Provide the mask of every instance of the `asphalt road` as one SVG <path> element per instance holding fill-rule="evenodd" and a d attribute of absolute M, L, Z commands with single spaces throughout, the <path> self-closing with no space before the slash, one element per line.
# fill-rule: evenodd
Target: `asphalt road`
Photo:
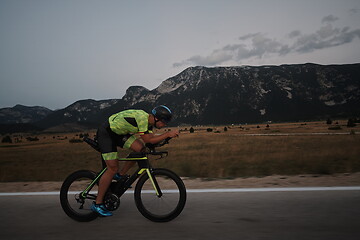
<path fill-rule="evenodd" d="M 356 240 L 360 239 L 360 191 L 302 191 L 300 192 L 248 192 L 226 193 L 189 193 L 187 204 L 182 214 L 176 219 L 168 223 L 154 223 L 144 218 L 137 210 L 131 194 L 124 195 L 120 208 L 115 212 L 113 217 L 101 218 L 89 223 L 79 223 L 68 218 L 61 209 L 58 196 L 0 196 L 0 240 L 49 239 L 88 239 L 125 239 L 129 240 L 138 239 L 169 239 L 173 240 L 182 239 L 222 239 L 226 240 L 237 239 L 272 239 L 297 240 L 322 239 L 326 240 L 337 239 Z"/>

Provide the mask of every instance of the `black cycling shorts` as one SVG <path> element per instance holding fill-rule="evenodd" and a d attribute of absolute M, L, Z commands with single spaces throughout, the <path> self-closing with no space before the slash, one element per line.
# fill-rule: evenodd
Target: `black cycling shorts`
<path fill-rule="evenodd" d="M 129 148 L 131 145 L 136 139 L 135 135 L 129 134 L 123 135 L 119 135 L 115 133 L 110 129 L 110 125 L 108 121 L 107 121 L 99 127 L 97 133 L 97 139 L 102 156 L 104 160 L 113 160 L 118 158 L 117 151 L 117 147 L 125 148 Z"/>

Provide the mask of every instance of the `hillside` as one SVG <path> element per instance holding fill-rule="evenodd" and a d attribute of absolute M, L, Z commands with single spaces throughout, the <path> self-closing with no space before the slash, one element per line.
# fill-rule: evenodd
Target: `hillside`
<path fill-rule="evenodd" d="M 310 63 L 306 64 L 271 66 L 256 66 L 217 67 L 209 68 L 200 66 L 187 68 L 179 74 L 164 81 L 152 91 L 141 86 L 133 86 L 129 87 L 122 99 L 115 99 L 96 101 L 91 99 L 78 101 L 63 109 L 52 112 L 34 114 L 37 118 L 33 117 L 31 121 L 19 121 L 9 109 L 0 109 L 0 124 L 30 123 L 40 129 L 45 129 L 75 123 L 87 127 L 95 127 L 113 113 L 130 108 L 137 108 L 150 111 L 153 106 L 164 104 L 170 107 L 174 113 L 174 121 L 172 125 L 238 124 L 271 121 L 290 121 L 356 117 L 360 116 L 360 64 L 334 65 L 319 65 Z"/>

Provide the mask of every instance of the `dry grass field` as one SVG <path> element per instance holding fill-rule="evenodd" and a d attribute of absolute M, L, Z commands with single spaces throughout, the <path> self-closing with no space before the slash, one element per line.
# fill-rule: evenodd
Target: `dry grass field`
<path fill-rule="evenodd" d="M 345 120 L 338 120 L 338 124 L 334 123 L 330 126 L 338 126 L 342 129 L 334 130 L 329 130 L 329 125 L 323 122 L 268 124 L 254 125 L 226 126 L 228 131 L 224 131 L 224 127 L 194 127 L 195 133 L 189 133 L 190 127 L 180 127 L 181 133 L 179 138 L 173 139 L 169 145 L 162 148 L 169 151 L 169 157 L 152 162 L 154 166 L 171 168 L 180 175 L 185 177 L 218 178 L 231 179 L 241 177 L 258 177 L 274 175 L 286 175 L 315 174 L 326 175 L 338 173 L 351 173 L 360 172 L 360 126 L 347 129 Z M 29 141 L 25 139 L 30 135 L 16 136 L 11 136 L 13 143 L 0 143 L 0 182 L 37 181 L 61 181 L 73 171 L 83 169 L 100 170 L 100 155 L 86 144 L 81 142 L 71 143 L 71 139 L 80 139 L 78 133 L 42 134 L 29 137 L 38 137 L 39 141 Z M 122 157 L 128 153 L 123 150 L 119 150 Z M 208 128 L 212 128 L 212 132 L 207 132 Z M 90 136 L 94 136 L 94 132 L 89 132 Z M 15 144 L 15 138 L 19 141 Z M 160 133 L 168 129 L 159 131 Z"/>

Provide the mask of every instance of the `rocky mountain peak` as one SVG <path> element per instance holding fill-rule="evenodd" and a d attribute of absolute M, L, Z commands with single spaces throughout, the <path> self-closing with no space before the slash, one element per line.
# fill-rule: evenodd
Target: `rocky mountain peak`
<path fill-rule="evenodd" d="M 66 123 L 74 123 L 95 127 L 113 113 L 130 108 L 150 110 L 155 106 L 165 104 L 174 111 L 174 119 L 173 124 L 231 124 L 270 121 L 292 121 L 322 119 L 333 117 L 350 117 L 359 116 L 360 96 L 360 64 L 334 65 L 320 65 L 308 63 L 304 64 L 273 66 L 267 66 L 205 67 L 189 67 L 177 75 L 162 82 L 157 88 L 150 90 L 141 86 L 130 86 L 122 99 L 103 100 L 97 101 L 91 99 L 78 101 L 63 109 L 52 112 L 36 113 L 41 108 L 35 109 L 22 106 L 0 109 L 0 123 L 34 122 L 34 118 L 28 119 L 24 114 L 27 109 L 43 120 L 36 122 L 38 127 L 46 128 Z"/>
<path fill-rule="evenodd" d="M 34 106 L 30 107 L 19 104 L 11 108 L 4 108 L 0 109 L 0 123 L 30 123 L 38 121 L 42 119 L 53 112 L 53 111 L 44 107 L 36 106 Z"/>
<path fill-rule="evenodd" d="M 149 100 L 150 101 L 153 95 L 147 88 L 140 86 L 132 86 L 127 89 L 125 94 L 122 100 L 130 104 L 130 105 L 147 100 Z"/>

